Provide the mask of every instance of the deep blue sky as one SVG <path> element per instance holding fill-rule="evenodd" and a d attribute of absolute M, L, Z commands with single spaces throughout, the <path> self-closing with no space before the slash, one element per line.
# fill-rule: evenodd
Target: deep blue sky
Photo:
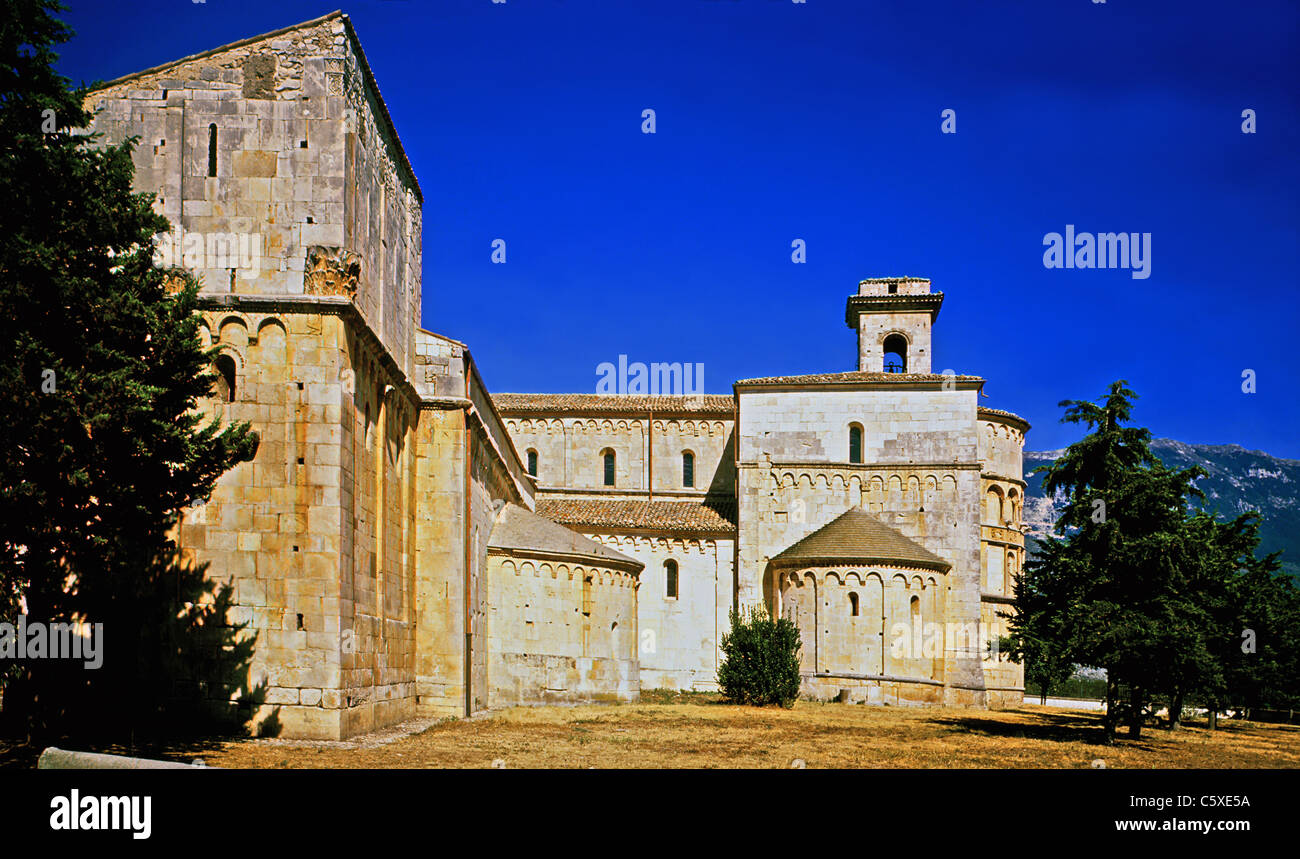
<path fill-rule="evenodd" d="M 467 341 L 492 391 L 595 391 L 597 364 L 618 359 L 703 362 L 707 391 L 727 394 L 735 378 L 855 369 L 855 335 L 843 324 L 844 301 L 864 276 L 928 276 L 947 297 L 935 330 L 935 368 L 985 376 L 986 404 L 1020 413 L 1033 423 L 1029 448 L 1057 448 L 1077 438 L 1078 429 L 1058 424 L 1061 398 L 1093 398 L 1122 376 L 1142 395 L 1135 418 L 1158 434 L 1191 442 L 1230 443 L 1300 459 L 1300 316 L 1297 312 L 1300 120 L 1297 116 L 1297 4 L 1290 2 L 910 2 L 743 0 L 357 0 L 346 5 L 424 191 L 424 327 Z M 107 79 L 328 13 L 340 0 L 256 2 L 165 0 L 66 1 L 77 37 L 65 47 L 59 69 L 75 81 Z M 1152 232 L 1151 277 L 1136 281 L 1124 270 L 1047 270 L 1042 237 L 1068 224 L 1083 232 Z M 940 134 L 940 112 L 957 111 L 957 134 Z M 494 238 L 507 240 L 507 264 L 489 261 Z M 657 111 L 657 134 L 640 133 L 644 108 Z M 808 263 L 791 263 L 791 241 L 807 241 Z M 1241 393 L 1242 371 L 1256 370 L 1258 393 Z M 1245 108 L 1257 111 L 1257 134 L 1240 132 Z"/>

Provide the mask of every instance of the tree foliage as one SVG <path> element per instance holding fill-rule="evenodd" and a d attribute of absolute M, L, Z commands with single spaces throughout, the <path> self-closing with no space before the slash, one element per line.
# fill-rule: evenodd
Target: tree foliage
<path fill-rule="evenodd" d="M 1108 680 L 1105 726 L 1108 741 L 1122 721 L 1136 737 L 1157 703 L 1168 705 L 1171 727 L 1176 727 L 1184 704 L 1193 699 L 1215 708 L 1244 695 L 1275 702 L 1294 699 L 1296 683 L 1294 652 L 1299 645 L 1296 588 L 1279 575 L 1276 555 L 1258 559 L 1258 515 L 1250 512 L 1224 522 L 1202 509 L 1204 499 L 1194 482 L 1205 473 L 1198 468 L 1170 470 L 1151 454 L 1149 430 L 1129 425 L 1136 394 L 1119 380 L 1097 401 L 1064 401 L 1064 422 L 1085 424 L 1090 431 L 1044 471 L 1044 491 L 1064 494 L 1066 504 L 1056 524 L 1057 537 L 1048 538 L 1015 586 L 1016 616 L 1011 623 L 1014 655 L 1026 662 L 1026 674 L 1041 682 L 1059 679 L 1064 666 L 1079 664 L 1105 668 Z M 1242 630 L 1253 626 L 1271 649 L 1242 653 Z"/>
<path fill-rule="evenodd" d="M 23 609 L 31 621 L 104 623 L 105 665 L 98 672 L 38 659 L 6 666 L 5 717 L 28 726 L 57 723 L 73 712 L 113 700 L 116 710 L 152 710 L 171 685 L 163 670 L 191 649 L 174 636 L 182 629 L 217 628 L 214 597 L 199 571 L 177 572 L 171 531 L 182 509 L 207 497 L 220 474 L 254 454 L 257 439 L 246 424 L 222 427 L 197 411 L 215 378 L 199 338 L 198 283 L 193 277 L 171 278 L 154 266 L 152 240 L 170 224 L 152 209 L 154 195 L 132 193 L 134 138 L 112 147 L 83 131 L 92 117 L 82 106 L 87 93 L 53 72 L 54 48 L 71 34 L 54 15 L 63 7 L 40 0 L 14 0 L 0 8 L 0 201 L 0 457 L 0 621 L 12 622 Z"/>
<path fill-rule="evenodd" d="M 765 607 L 752 607 L 743 615 L 733 608 L 730 615 L 731 629 L 722 636 L 721 647 L 723 660 L 718 669 L 718 680 L 724 697 L 735 703 L 763 706 L 775 704 L 791 708 L 799 693 L 800 682 L 799 655 L 801 643 L 798 627 L 788 618 L 772 618 Z"/>

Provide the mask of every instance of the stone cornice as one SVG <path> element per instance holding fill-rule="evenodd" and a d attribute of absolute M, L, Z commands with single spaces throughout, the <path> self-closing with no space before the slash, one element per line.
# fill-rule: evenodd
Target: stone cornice
<path fill-rule="evenodd" d="M 891 462 L 847 463 L 816 461 L 764 461 L 760 460 L 736 463 L 738 468 L 768 468 L 772 470 L 787 469 L 815 470 L 820 469 L 861 472 L 896 470 L 982 470 L 982 463 L 978 462 Z"/>
<path fill-rule="evenodd" d="M 489 547 L 490 557 L 535 560 L 554 561 L 587 567 L 604 568 L 625 573 L 637 580 L 645 565 L 641 562 L 631 559 L 625 562 L 609 558 L 594 558 L 588 555 L 516 548 L 506 548 Z"/>
<path fill-rule="evenodd" d="M 869 295 L 856 294 L 848 297 L 845 319 L 847 327 L 857 329 L 859 316 L 866 311 L 906 312 L 911 311 L 929 311 L 932 324 L 937 317 L 945 295 L 941 292 L 917 294 Z"/>
<path fill-rule="evenodd" d="M 978 419 L 990 422 L 1012 426 L 1024 433 L 1028 432 L 1031 426 L 1027 420 L 1013 413 L 1003 410 L 980 406 L 977 412 Z"/>

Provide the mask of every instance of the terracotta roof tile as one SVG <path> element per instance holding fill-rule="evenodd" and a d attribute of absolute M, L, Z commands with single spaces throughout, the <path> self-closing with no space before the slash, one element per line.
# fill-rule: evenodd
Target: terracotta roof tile
<path fill-rule="evenodd" d="M 850 509 L 833 521 L 795 543 L 771 559 L 776 566 L 832 565 L 846 563 L 869 564 L 898 564 L 947 571 L 951 565 L 916 542 L 882 523 L 863 509 L 855 507 Z"/>
<path fill-rule="evenodd" d="M 846 372 L 827 373 L 787 376 L 761 377 L 741 380 L 734 383 L 738 386 L 810 384 L 851 384 L 864 382 L 911 383 L 951 380 L 958 381 L 983 381 L 982 377 L 966 375 L 944 374 L 897 373 L 850 371 Z"/>
<path fill-rule="evenodd" d="M 568 526 L 598 528 L 619 528 L 698 533 L 733 532 L 736 526 L 736 505 L 733 499 L 693 501 L 651 501 L 608 499 L 538 499 L 537 507 L 539 514 Z"/>
<path fill-rule="evenodd" d="M 551 394 L 499 393 L 491 398 L 501 414 L 544 413 L 619 413 L 642 415 L 653 409 L 658 414 L 707 414 L 730 419 L 734 414 L 734 399 L 729 395 L 666 396 L 649 396 L 602 394 Z"/>
<path fill-rule="evenodd" d="M 1009 411 L 981 406 L 977 409 L 981 418 L 987 415 L 997 417 L 1011 419 L 1024 425 L 1026 431 L 1030 426 L 1029 422 L 1022 417 Z"/>
<path fill-rule="evenodd" d="M 533 553 L 549 557 L 572 557 L 610 566 L 640 570 L 645 564 L 582 536 L 548 518 L 514 504 L 506 504 L 498 515 L 490 535 L 488 545 L 490 549 Z"/>

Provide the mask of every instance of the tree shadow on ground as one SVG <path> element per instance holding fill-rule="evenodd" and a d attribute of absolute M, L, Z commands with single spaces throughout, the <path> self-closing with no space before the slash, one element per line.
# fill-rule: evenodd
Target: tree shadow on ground
<path fill-rule="evenodd" d="M 260 735 L 279 734 L 278 708 L 265 711 L 267 681 L 252 686 L 249 672 L 257 639 L 248 620 L 235 620 L 234 585 L 207 579 L 208 564 L 196 564 L 174 557 L 154 559 L 126 592 L 115 590 L 86 594 L 87 619 L 101 624 L 102 665 L 92 671 L 81 662 L 47 659 L 9 663 L 0 715 L 0 768 L 33 767 L 44 748 L 51 747 L 190 762 L 196 750 L 216 749 L 222 741 L 247 737 L 247 724 L 255 717 L 261 718 Z M 185 748 L 184 757 L 170 750 Z"/>
<path fill-rule="evenodd" d="M 1034 713 L 1035 722 L 1010 721 L 989 717 L 936 715 L 932 720 L 934 724 L 946 727 L 956 733 L 968 733 L 991 737 L 1027 739 L 1067 743 L 1081 743 L 1105 747 L 1105 731 L 1099 716 L 1092 714 Z M 1124 739 L 1122 735 L 1116 740 Z"/>

